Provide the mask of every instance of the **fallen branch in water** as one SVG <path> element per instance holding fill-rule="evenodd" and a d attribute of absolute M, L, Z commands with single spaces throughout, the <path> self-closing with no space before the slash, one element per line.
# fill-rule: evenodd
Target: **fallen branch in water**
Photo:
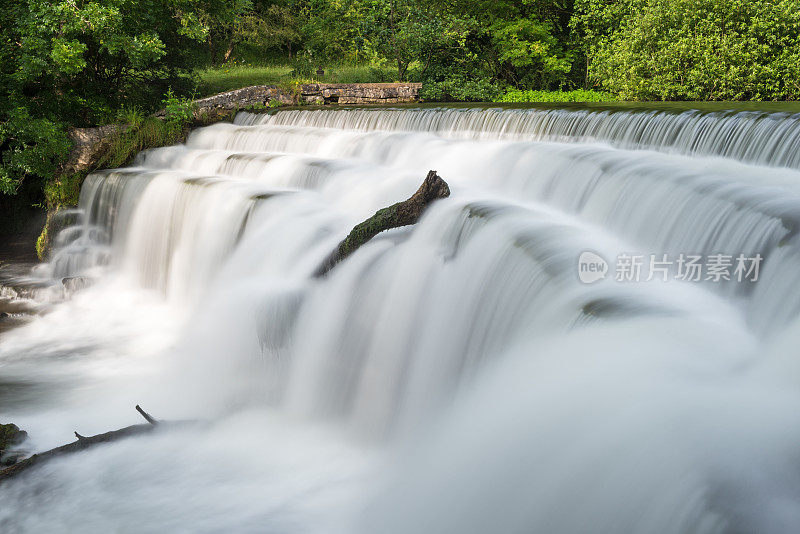
<path fill-rule="evenodd" d="M 323 276 L 339 263 L 368 241 L 381 232 L 389 229 L 416 224 L 419 219 L 429 204 L 438 199 L 447 198 L 450 194 L 449 186 L 435 171 L 431 170 L 420 187 L 414 195 L 407 200 L 382 209 L 377 212 L 370 218 L 354 227 L 348 236 L 340 242 L 337 248 L 323 263 L 315 273 L 315 277 Z"/>
<path fill-rule="evenodd" d="M 81 451 L 99 444 L 112 442 L 130 437 L 149 433 L 163 426 L 160 423 L 137 405 L 136 409 L 149 423 L 135 425 L 93 436 L 82 436 L 76 430 L 75 434 L 77 441 L 31 456 L 12 465 L 0 471 L 0 483 L 16 476 L 29 468 L 51 459 L 62 455 Z M 172 422 L 169 426 L 181 424 L 186 422 Z"/>
<path fill-rule="evenodd" d="M 136 411 L 140 413 L 146 421 L 152 425 L 157 425 L 158 423 L 159 422 L 147 413 L 138 405 L 135 406 Z"/>

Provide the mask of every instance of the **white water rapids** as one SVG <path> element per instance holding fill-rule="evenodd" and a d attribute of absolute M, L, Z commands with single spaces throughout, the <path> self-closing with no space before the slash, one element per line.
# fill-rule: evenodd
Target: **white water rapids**
<path fill-rule="evenodd" d="M 83 185 L 78 224 L 61 231 L 53 258 L 32 276 L 53 282 L 48 313 L 0 337 L 0 422 L 13 421 L 32 436 L 28 446 L 39 452 L 70 441 L 73 430 L 89 436 L 138 422 L 135 403 L 162 419 L 198 419 L 202 424 L 113 443 L 57 459 L 0 486 L 0 532 L 232 532 L 364 534 L 615 533 L 787 533 L 800 531 L 800 242 L 800 115 L 749 112 L 683 113 L 617 111 L 411 108 L 283 111 L 263 115 L 239 114 L 235 122 L 198 129 L 184 145 L 142 152 L 133 167 L 94 174 Z M 451 185 L 452 197 L 435 203 L 416 226 L 382 233 L 320 280 L 312 274 L 350 229 L 377 210 L 409 197 L 433 168 Z M 621 254 L 649 256 L 716 255 L 763 257 L 757 280 L 667 280 L 616 281 L 613 264 Z M 585 250 L 609 260 L 609 276 L 594 284 L 580 283 L 578 259 Z M 63 277 L 91 276 L 96 283 L 61 300 Z"/>

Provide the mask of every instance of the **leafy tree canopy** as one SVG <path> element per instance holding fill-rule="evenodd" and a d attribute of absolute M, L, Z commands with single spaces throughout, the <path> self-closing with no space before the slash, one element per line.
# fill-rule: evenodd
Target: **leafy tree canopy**
<path fill-rule="evenodd" d="M 240 0 L 1 0 L 0 5 L 0 77 L 0 149 L 1 153 L 0 190 L 6 193 L 15 192 L 24 176 L 50 177 L 69 148 L 64 124 L 84 126 L 108 122 L 120 106 L 153 107 L 170 86 L 183 91 L 191 86 L 191 71 L 198 58 L 191 52 L 196 44 L 207 39 L 211 28 L 235 17 L 243 8 Z"/>

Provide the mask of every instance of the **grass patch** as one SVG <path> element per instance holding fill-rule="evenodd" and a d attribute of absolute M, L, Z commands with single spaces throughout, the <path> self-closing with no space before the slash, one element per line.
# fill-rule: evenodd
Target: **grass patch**
<path fill-rule="evenodd" d="M 250 86 L 275 84 L 289 77 L 293 68 L 289 65 L 265 66 L 232 65 L 205 69 L 198 72 L 199 78 L 197 97 L 204 97 L 223 92 Z"/>
<path fill-rule="evenodd" d="M 557 103 L 562 102 L 615 102 L 620 100 L 613 94 L 589 90 L 557 91 L 547 91 L 510 89 L 496 100 L 496 102 L 509 103 L 549 103 L 553 102 Z"/>
<path fill-rule="evenodd" d="M 232 64 L 220 67 L 208 68 L 198 72 L 199 82 L 197 94 L 198 98 L 255 85 L 283 85 L 296 81 L 301 81 L 305 83 L 368 83 L 393 82 L 397 76 L 396 69 L 370 65 L 352 65 L 344 64 L 325 67 L 323 76 L 317 75 L 315 71 L 311 72 L 298 73 L 294 66 L 287 64 L 283 65 L 257 66 L 242 64 Z"/>
<path fill-rule="evenodd" d="M 343 65 L 339 66 L 334 66 L 325 70 L 325 75 L 318 81 L 329 83 L 387 83 L 397 81 L 397 69 L 390 67 L 385 67 L 366 65 Z"/>

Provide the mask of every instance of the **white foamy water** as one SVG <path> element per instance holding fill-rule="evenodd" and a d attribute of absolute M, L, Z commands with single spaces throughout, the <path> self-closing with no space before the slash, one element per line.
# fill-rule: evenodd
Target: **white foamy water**
<path fill-rule="evenodd" d="M 0 338 L 0 417 L 28 430 L 33 451 L 69 442 L 73 431 L 88 435 L 136 423 L 135 403 L 163 419 L 197 419 L 200 424 L 100 447 L 55 461 L 0 487 L 0 529 L 4 532 L 83 532 L 466 533 L 504 532 L 783 533 L 800 529 L 800 365 L 798 361 L 800 174 L 798 116 L 787 114 L 611 112 L 553 110 L 357 109 L 248 115 L 193 132 L 185 145 L 142 152 L 132 168 L 97 173 L 86 179 L 75 224 L 60 233 L 52 260 L 35 271 L 38 280 L 55 280 L 48 314 Z M 378 210 L 410 196 L 433 168 L 451 185 L 452 197 L 436 203 L 414 227 L 386 231 L 319 280 L 312 275 L 349 229 Z M 666 273 L 670 281 L 646 280 L 651 255 L 681 255 L 762 257 L 757 280 L 677 281 L 674 264 Z M 604 281 L 580 283 L 577 261 L 586 250 L 611 264 Z M 644 257 L 641 282 L 616 281 L 614 262 L 622 254 Z M 62 278 L 92 277 L 93 285 L 63 299 Z"/>

